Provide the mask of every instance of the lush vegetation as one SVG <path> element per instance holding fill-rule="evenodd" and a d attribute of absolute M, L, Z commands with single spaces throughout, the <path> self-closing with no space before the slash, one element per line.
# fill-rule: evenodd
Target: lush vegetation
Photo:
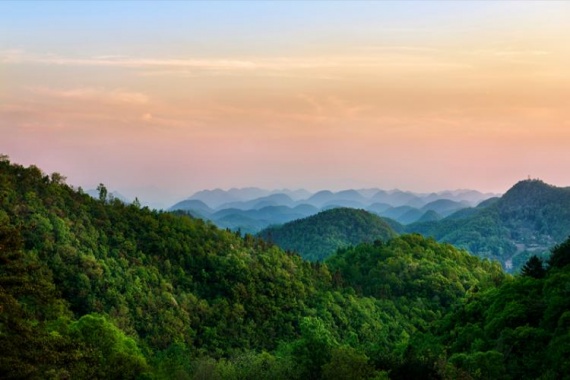
<path fill-rule="evenodd" d="M 465 210 L 442 220 L 408 225 L 406 231 L 415 232 L 434 237 L 439 241 L 448 242 L 466 249 L 479 256 L 499 260 L 508 271 L 517 272 L 531 256 L 536 255 L 546 259 L 550 247 L 565 240 L 570 234 L 570 188 L 560 188 L 548 185 L 539 180 L 526 180 L 518 183 L 500 198 L 487 201 L 476 209 Z"/>
<path fill-rule="evenodd" d="M 337 249 L 365 242 L 372 242 L 376 240 L 386 240 L 396 235 L 388 223 L 381 218 L 367 211 L 348 208 L 334 208 L 303 219 L 293 221 L 280 226 L 267 228 L 259 233 L 260 236 L 286 250 L 298 252 L 305 259 L 313 261 L 322 261 L 334 253 Z"/>
<path fill-rule="evenodd" d="M 521 379 L 568 379 L 570 372 L 570 291 L 568 287 L 570 280 L 570 240 L 555 248 L 547 266 L 535 255 L 523 266 L 523 275 L 507 279 L 499 287 L 471 293 L 444 318 L 431 333 L 429 340 L 438 341 L 430 352 L 442 352 L 445 348 L 448 367 L 444 369 L 450 377 L 459 377 Z"/>
<path fill-rule="evenodd" d="M 99 200 L 67 186 L 63 177 L 56 173 L 48 176 L 35 167 L 25 168 L 0 158 L 0 379 L 132 378 L 159 379 L 312 379 L 507 378 L 563 378 L 569 371 L 569 318 L 570 240 L 556 248 L 547 266 L 538 257 L 526 263 L 523 277 L 506 276 L 497 263 L 481 260 L 455 248 L 417 235 L 407 235 L 343 248 L 323 263 L 312 263 L 252 236 L 222 230 L 188 215 L 158 212 L 109 198 L 104 185 L 99 186 Z"/>

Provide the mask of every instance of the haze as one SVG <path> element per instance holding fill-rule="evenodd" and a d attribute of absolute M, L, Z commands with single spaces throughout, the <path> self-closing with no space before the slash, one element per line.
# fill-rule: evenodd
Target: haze
<path fill-rule="evenodd" d="M 500 193 L 529 175 L 559 186 L 568 186 L 570 126 L 570 2 L 426 2 L 50 2 L 14 2 L 0 1 L 0 151 L 19 163 L 65 174 L 72 185 L 93 188 L 101 182 L 128 195 L 175 199 L 202 189 L 240 187 L 331 189 L 370 187 L 391 188 L 425 192 L 464 187 Z"/>

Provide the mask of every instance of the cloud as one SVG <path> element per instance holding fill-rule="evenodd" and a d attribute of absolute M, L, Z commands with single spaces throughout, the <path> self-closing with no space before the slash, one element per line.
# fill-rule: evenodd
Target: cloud
<path fill-rule="evenodd" d="M 20 63 L 26 60 L 27 55 L 24 50 L 18 49 L 10 49 L 6 50 L 0 51 L 0 62 L 3 63 Z"/>
<path fill-rule="evenodd" d="M 384 53 L 380 54 L 349 55 L 345 56 L 293 57 L 257 58 L 249 59 L 196 59 L 192 58 L 184 59 L 162 58 L 137 58 L 122 56 L 100 56 L 85 58 L 75 58 L 49 54 L 40 55 L 10 50 L 0 52 L 0 61 L 6 63 L 33 63 L 51 65 L 90 66 L 98 66 L 161 70 L 166 73 L 170 70 L 194 70 L 185 72 L 188 74 L 197 70 L 212 71 L 244 71 L 267 70 L 281 71 L 309 69 L 342 68 L 348 65 L 372 65 L 385 64 L 390 61 L 394 64 L 402 64 L 400 52 L 423 54 L 432 50 L 409 47 L 397 47 L 378 50 L 395 52 L 395 54 Z"/>
<path fill-rule="evenodd" d="M 27 90 L 37 95 L 42 95 L 50 97 L 83 100 L 101 100 L 117 104 L 140 105 L 149 103 L 149 97 L 145 94 L 138 92 L 129 91 L 121 89 L 90 88 L 90 87 L 83 88 L 61 89 L 45 87 L 32 87 Z"/>
<path fill-rule="evenodd" d="M 536 50 L 530 49 L 526 50 L 507 48 L 495 48 L 493 49 L 480 49 L 467 52 L 466 53 L 475 55 L 492 56 L 541 56 L 550 55 L 551 53 L 550 51 L 542 50 Z"/>
<path fill-rule="evenodd" d="M 227 59 L 173 59 L 137 58 L 118 55 L 106 55 L 83 58 L 67 57 L 54 54 L 33 54 L 20 50 L 11 49 L 0 52 L 0 62 L 7 63 L 33 63 L 55 65 L 86 66 L 102 66 L 135 68 L 164 67 L 168 67 L 191 68 L 209 70 L 232 70 L 239 69 L 246 70 L 255 69 L 259 66 L 255 62 L 247 60 Z"/>
<path fill-rule="evenodd" d="M 438 53 L 443 51 L 440 49 L 435 48 L 420 46 L 397 46 L 375 45 L 359 45 L 352 48 L 356 50 L 361 50 L 371 52 L 379 52 L 385 51 L 392 52 L 415 53 Z"/>

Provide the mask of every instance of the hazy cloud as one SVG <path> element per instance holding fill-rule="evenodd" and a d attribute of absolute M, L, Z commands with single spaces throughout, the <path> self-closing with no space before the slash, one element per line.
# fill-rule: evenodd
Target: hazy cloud
<path fill-rule="evenodd" d="M 430 68 L 464 68 L 470 66 L 460 62 L 454 62 L 448 58 L 435 56 L 438 51 L 434 49 L 417 47 L 398 46 L 394 47 L 376 47 L 366 53 L 358 54 L 311 57 L 288 57 L 237 59 L 202 59 L 190 58 L 186 59 L 172 58 L 139 58 L 107 55 L 84 58 L 77 58 L 48 54 L 40 55 L 11 50 L 0 52 L 0 62 L 13 64 L 22 63 L 31 63 L 51 65 L 92 66 L 145 69 L 144 75 L 153 75 L 154 70 L 156 75 L 173 74 L 190 76 L 200 72 L 239 72 L 248 71 L 258 73 L 265 71 L 281 72 L 285 75 L 290 75 L 290 70 L 309 70 L 336 69 L 350 67 L 360 67 L 391 66 L 395 67 L 412 66 Z"/>
<path fill-rule="evenodd" d="M 56 65 L 85 66 L 100 66 L 123 67 L 139 68 L 158 67 L 173 67 L 221 70 L 248 69 L 253 69 L 257 68 L 257 63 L 246 60 L 222 59 L 173 59 L 137 58 L 118 55 L 106 55 L 83 58 L 69 57 L 52 54 L 34 54 L 19 50 L 12 49 L 0 52 L 0 62 L 7 63 L 34 63 Z"/>
<path fill-rule="evenodd" d="M 55 89 L 57 88 L 41 87 L 32 87 L 28 90 L 37 95 L 42 95 L 50 97 L 83 100 L 91 100 L 95 99 L 107 101 L 111 101 L 112 103 L 136 105 L 148 104 L 149 98 L 146 94 L 120 89 L 89 88 Z"/>

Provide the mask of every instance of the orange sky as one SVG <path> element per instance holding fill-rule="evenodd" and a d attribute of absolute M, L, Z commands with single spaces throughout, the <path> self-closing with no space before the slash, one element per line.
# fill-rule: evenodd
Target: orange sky
<path fill-rule="evenodd" d="M 124 192 L 151 194 L 142 188 L 154 186 L 170 193 L 174 199 L 204 188 L 256 186 L 274 188 L 333 189 L 375 187 L 423 191 L 463 188 L 502 192 L 527 175 L 568 187 L 570 122 L 570 2 L 445 2 L 311 3 L 268 2 L 158 3 L 5 2 L 0 5 L 0 150 L 14 161 L 66 174 L 69 183 L 90 188 L 101 182 Z"/>

